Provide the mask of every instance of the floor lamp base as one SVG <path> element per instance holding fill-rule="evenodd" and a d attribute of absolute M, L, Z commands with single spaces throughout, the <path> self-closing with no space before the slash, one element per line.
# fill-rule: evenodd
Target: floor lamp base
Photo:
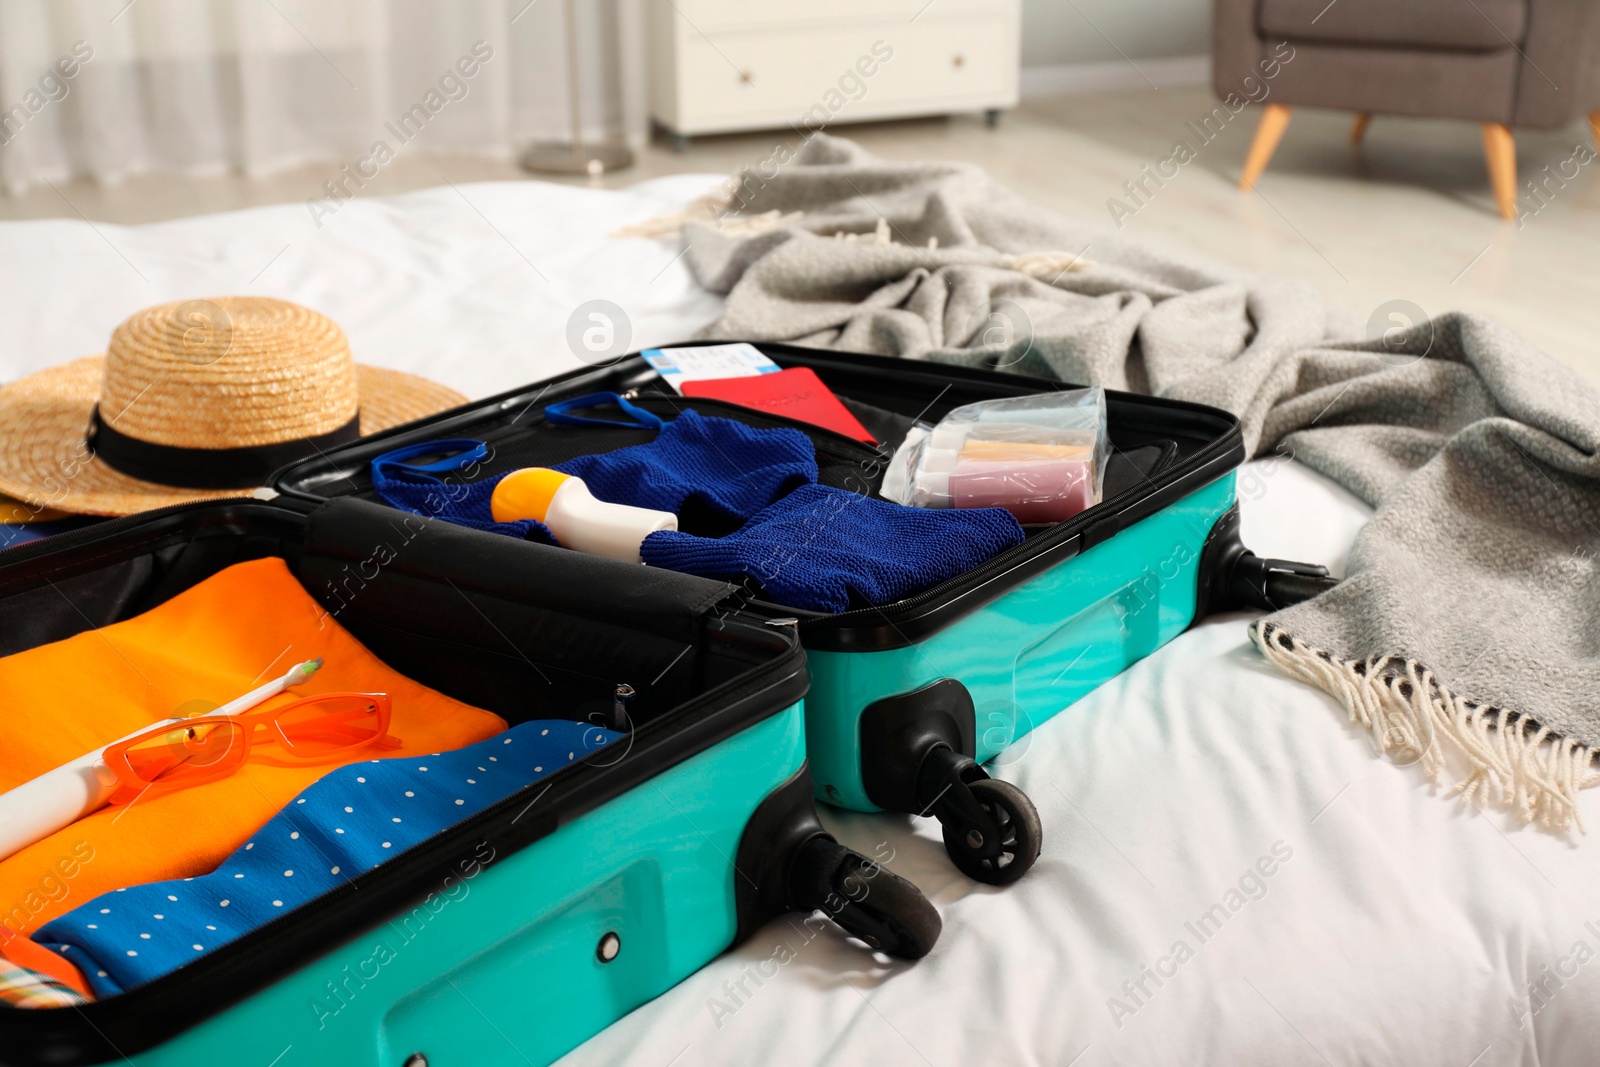
<path fill-rule="evenodd" d="M 520 164 L 524 170 L 542 173 L 599 175 L 631 166 L 634 162 L 634 154 L 626 144 L 614 142 L 595 144 L 575 144 L 559 142 L 540 142 L 530 146 L 520 158 Z"/>

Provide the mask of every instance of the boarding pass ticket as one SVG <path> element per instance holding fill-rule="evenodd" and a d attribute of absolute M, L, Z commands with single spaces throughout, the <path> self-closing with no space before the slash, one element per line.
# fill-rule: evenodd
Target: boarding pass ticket
<path fill-rule="evenodd" d="M 642 357 L 681 395 L 683 382 L 754 376 L 778 372 L 781 368 L 749 343 L 714 345 L 645 350 Z"/>

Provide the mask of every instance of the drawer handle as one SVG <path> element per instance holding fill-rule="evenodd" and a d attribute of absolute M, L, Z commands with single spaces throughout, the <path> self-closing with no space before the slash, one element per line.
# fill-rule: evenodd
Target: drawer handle
<path fill-rule="evenodd" d="M 965 62 L 963 54 L 957 54 L 953 56 L 952 63 L 954 67 L 959 68 L 963 67 Z"/>

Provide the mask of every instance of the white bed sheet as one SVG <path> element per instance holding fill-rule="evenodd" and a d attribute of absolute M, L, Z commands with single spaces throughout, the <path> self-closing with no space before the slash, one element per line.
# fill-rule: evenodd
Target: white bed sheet
<path fill-rule="evenodd" d="M 828 827 L 863 853 L 892 848 L 891 868 L 918 883 L 942 911 L 945 934 L 932 955 L 914 966 L 874 959 L 830 932 L 807 939 L 799 924 L 777 923 L 572 1053 L 563 1064 L 1048 1064 L 1410 1064 L 1452 1067 L 1600 1062 L 1600 841 L 1563 841 L 1431 795 L 1418 770 L 1376 761 L 1331 699 L 1277 674 L 1248 646 L 1243 615 L 1200 625 L 1037 730 L 992 768 L 1036 799 L 1046 832 L 1043 858 L 1018 886 L 982 888 L 954 873 L 930 821 L 826 811 Z M 344 326 L 359 360 L 431 376 L 478 397 L 578 366 L 565 341 L 568 315 L 584 300 L 609 299 L 628 312 L 634 348 L 681 339 L 717 313 L 718 300 L 694 288 L 673 243 L 608 238 L 617 225 L 679 207 L 717 179 L 687 175 L 610 193 L 530 182 L 472 185 L 350 203 L 318 229 L 300 204 L 127 228 L 65 220 L 0 224 L 0 379 L 101 350 L 114 325 L 135 309 L 165 300 L 255 291 L 301 301 Z M 1368 509 L 1303 466 L 1250 464 L 1241 479 L 1246 541 L 1263 554 L 1340 562 Z M 1519 1020 L 1511 1006 L 1532 980 L 1545 982 L 1542 1010 Z M 1203 938 L 1190 926 L 1219 903 L 1228 915 Z M 1589 794 L 1582 810 L 1600 837 L 1600 798 Z"/>

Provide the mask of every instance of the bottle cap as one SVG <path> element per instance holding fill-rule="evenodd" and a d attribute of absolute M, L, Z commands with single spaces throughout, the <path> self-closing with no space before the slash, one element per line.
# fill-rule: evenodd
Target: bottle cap
<path fill-rule="evenodd" d="M 927 508 L 948 508 L 951 502 L 950 493 L 950 474 L 946 472 L 924 472 L 917 475 L 913 500 L 915 506 Z"/>
<path fill-rule="evenodd" d="M 545 522 L 551 501 L 561 487 L 571 476 L 546 468 L 532 467 L 518 470 L 506 475 L 497 485 L 491 497 L 491 512 L 496 522 L 511 522 L 530 519 Z"/>
<path fill-rule="evenodd" d="M 892 460 L 886 467 L 879 494 L 885 499 L 903 504 L 910 504 L 910 471 L 917 466 L 921 448 L 925 443 L 930 431 L 925 425 L 917 424 L 910 429 L 896 451 Z"/>

